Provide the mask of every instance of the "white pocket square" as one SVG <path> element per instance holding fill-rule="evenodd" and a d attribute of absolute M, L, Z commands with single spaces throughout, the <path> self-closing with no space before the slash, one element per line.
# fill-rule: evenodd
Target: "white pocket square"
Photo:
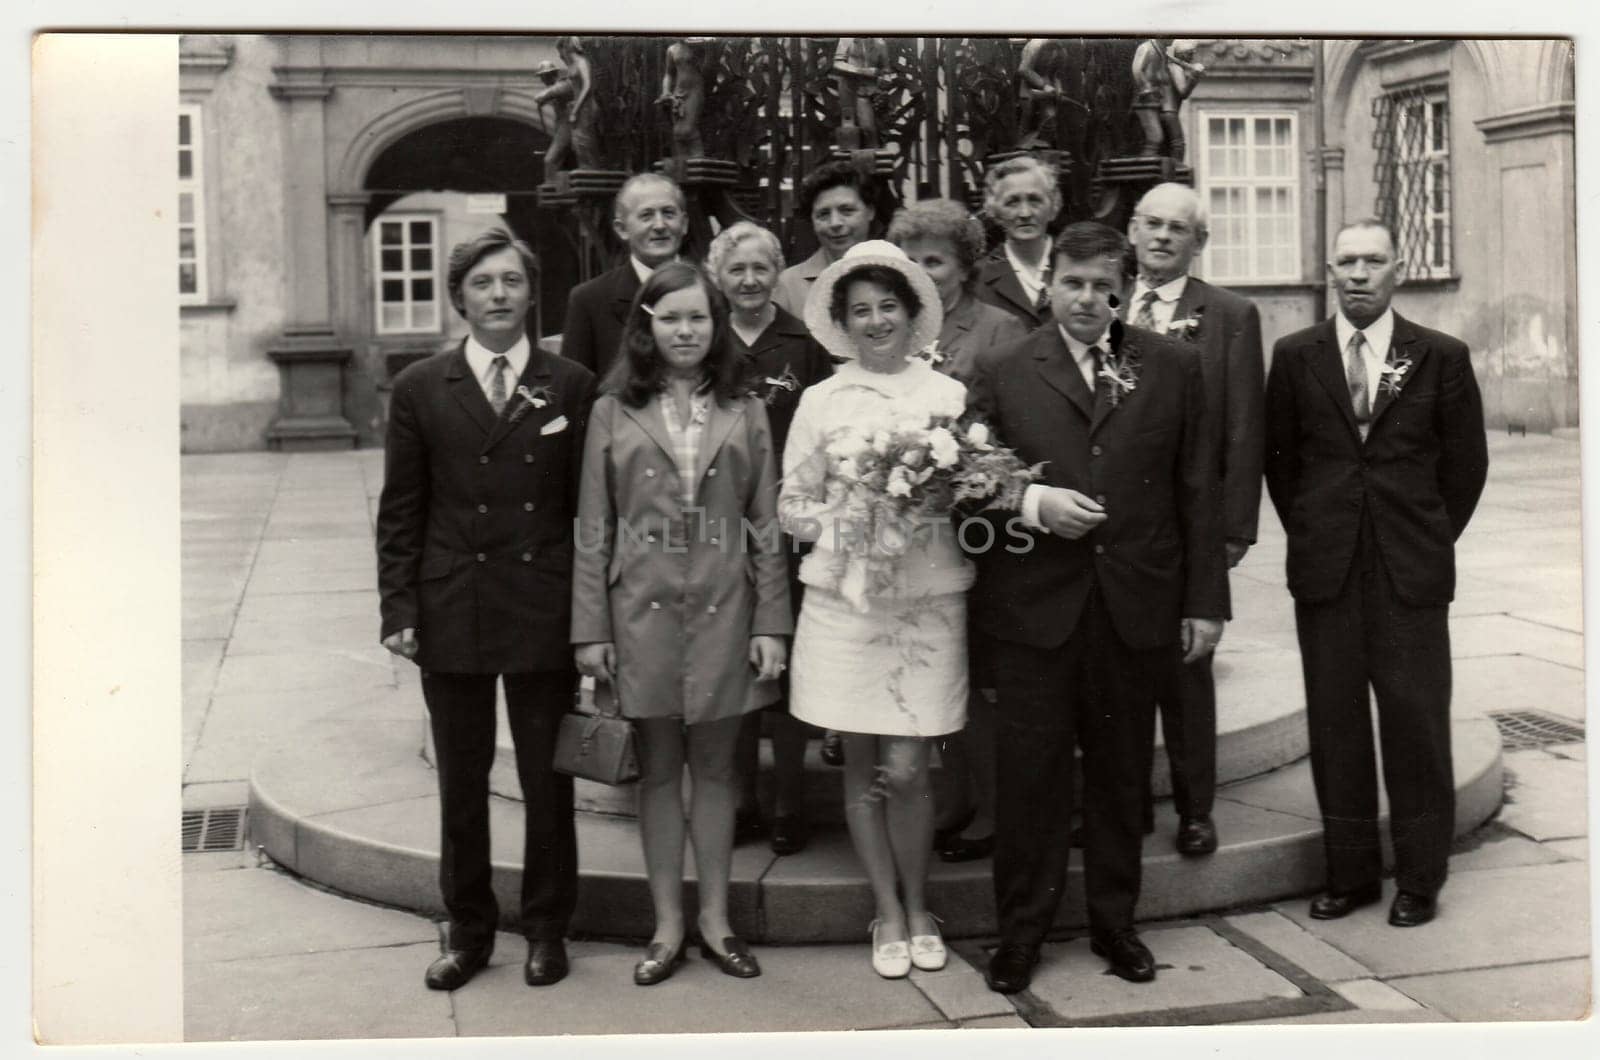
<path fill-rule="evenodd" d="M 554 419 L 550 421 L 541 428 L 540 435 L 550 435 L 561 432 L 567 428 L 568 424 L 567 418 L 563 415 L 559 415 Z"/>

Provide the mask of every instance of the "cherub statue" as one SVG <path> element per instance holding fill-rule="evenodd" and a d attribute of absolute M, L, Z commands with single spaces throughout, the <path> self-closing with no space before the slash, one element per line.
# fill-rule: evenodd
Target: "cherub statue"
<path fill-rule="evenodd" d="M 684 37 L 670 45 L 665 55 L 666 67 L 657 104 L 669 107 L 672 119 L 671 133 L 674 159 L 680 164 L 687 159 L 704 156 L 705 150 L 699 127 L 699 120 L 705 97 L 703 68 L 704 58 L 701 46 L 713 39 L 709 37 Z"/>
<path fill-rule="evenodd" d="M 1178 109 L 1192 92 L 1205 71 L 1204 66 L 1191 60 L 1195 52 L 1195 41 L 1153 38 L 1146 40 L 1136 49 L 1132 64 L 1136 93 L 1133 108 L 1146 137 L 1140 156 L 1157 157 L 1164 153 L 1177 162 L 1183 162 L 1186 146 Z"/>
<path fill-rule="evenodd" d="M 572 150 L 576 157 L 576 168 L 588 170 L 600 168 L 597 137 L 595 129 L 597 117 L 592 70 L 581 38 L 577 36 L 562 36 L 557 41 L 558 54 L 566 67 L 566 78 L 570 85 L 571 99 L 568 109 Z"/>
<path fill-rule="evenodd" d="M 1021 150 L 1059 147 L 1057 117 L 1060 104 L 1065 100 L 1065 79 L 1068 72 L 1066 51 L 1059 40 L 1048 38 L 1036 38 L 1027 40 L 1021 55 L 1018 73 L 1022 83 L 1019 94 L 1021 99 L 1021 132 L 1016 147 Z"/>
<path fill-rule="evenodd" d="M 889 86 L 889 55 L 886 41 L 879 37 L 841 37 L 837 46 L 832 67 L 835 74 L 840 103 L 841 126 L 839 132 L 839 146 L 847 150 L 874 149 L 881 146 L 876 109 L 881 91 Z"/>
<path fill-rule="evenodd" d="M 570 102 L 575 94 L 571 80 L 566 75 L 566 68 L 552 59 L 544 59 L 535 68 L 534 73 L 545 87 L 535 94 L 534 101 L 542 113 L 546 104 L 553 104 L 552 139 L 544 157 L 544 169 L 547 176 L 555 173 L 571 153 L 572 137 Z"/>

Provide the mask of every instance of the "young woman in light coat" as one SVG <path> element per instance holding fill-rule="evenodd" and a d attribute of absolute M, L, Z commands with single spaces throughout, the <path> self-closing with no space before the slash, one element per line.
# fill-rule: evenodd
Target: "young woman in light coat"
<path fill-rule="evenodd" d="M 656 923 L 650 947 L 634 973 L 640 986 L 661 982 L 680 964 L 687 939 L 682 900 L 685 817 L 680 792 L 685 761 L 693 784 L 686 831 L 694 846 L 700 904 L 698 923 L 701 952 L 730 976 L 759 976 L 759 964 L 728 923 L 728 892 L 737 779 L 734 750 L 743 714 L 774 699 L 792 625 L 786 566 L 776 525 L 775 451 L 762 402 L 747 393 L 726 336 L 728 314 L 722 297 L 695 266 L 669 262 L 642 285 L 625 324 L 621 350 L 591 412 L 581 480 L 573 590 L 573 639 L 579 671 L 612 684 L 624 715 L 635 720 L 640 753 L 639 822 Z"/>

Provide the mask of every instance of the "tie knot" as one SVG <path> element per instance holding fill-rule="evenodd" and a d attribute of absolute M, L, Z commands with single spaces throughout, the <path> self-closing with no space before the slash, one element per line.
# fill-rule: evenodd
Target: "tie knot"
<path fill-rule="evenodd" d="M 1359 351 L 1365 345 L 1365 337 L 1363 331 L 1357 330 L 1352 334 L 1347 346 L 1348 351 Z"/>
<path fill-rule="evenodd" d="M 1158 298 L 1157 292 L 1153 289 L 1146 291 L 1141 301 L 1143 305 L 1147 307 L 1151 306 Z"/>
<path fill-rule="evenodd" d="M 492 359 L 491 366 L 498 370 L 502 370 L 509 367 L 509 360 L 507 356 L 503 354 L 499 354 Z"/>
<path fill-rule="evenodd" d="M 1091 345 L 1088 350 L 1094 366 L 1097 372 L 1102 367 L 1105 354 L 1105 351 L 1098 345 Z"/>

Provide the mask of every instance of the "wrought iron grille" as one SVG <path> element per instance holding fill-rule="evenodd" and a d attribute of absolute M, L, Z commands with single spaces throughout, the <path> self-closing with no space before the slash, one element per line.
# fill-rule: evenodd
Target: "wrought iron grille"
<path fill-rule="evenodd" d="M 1451 214 L 1452 210 L 1448 94 L 1443 84 L 1407 87 L 1375 97 L 1373 104 L 1377 197 L 1375 213 L 1393 229 L 1409 280 L 1445 279 L 1454 276 Z"/>

